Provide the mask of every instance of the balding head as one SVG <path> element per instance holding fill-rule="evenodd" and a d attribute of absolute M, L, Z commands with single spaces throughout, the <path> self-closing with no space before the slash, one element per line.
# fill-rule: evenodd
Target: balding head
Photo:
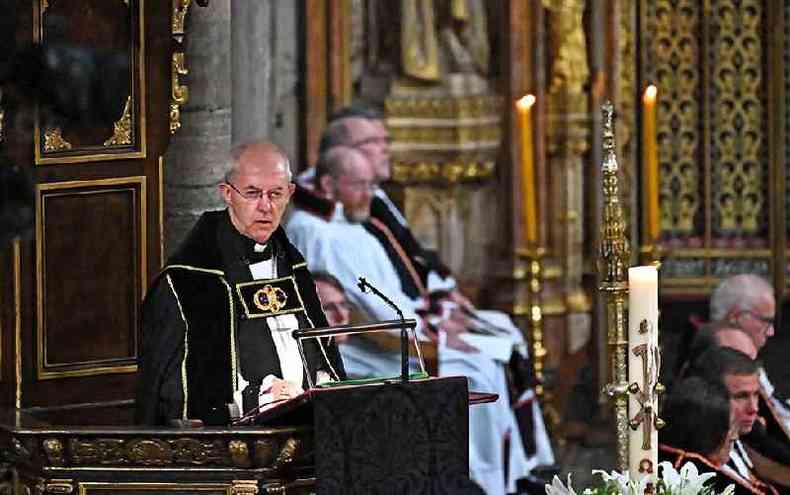
<path fill-rule="evenodd" d="M 758 350 L 750 336 L 741 329 L 732 327 L 726 327 L 718 330 L 715 334 L 716 340 L 721 347 L 727 347 L 739 351 L 754 360 L 757 356 Z"/>
<path fill-rule="evenodd" d="M 283 214 L 295 187 L 291 182 L 291 173 L 288 158 L 279 147 L 269 142 L 259 141 L 241 145 L 233 149 L 229 155 L 229 165 L 224 181 L 219 187 L 220 193 L 228 208 L 229 215 L 232 223 L 239 233 L 262 244 L 267 242 L 271 235 L 279 226 Z"/>
<path fill-rule="evenodd" d="M 373 169 L 366 156 L 354 148 L 339 146 L 331 149 L 319 157 L 316 169 L 316 189 L 324 197 L 342 204 L 346 218 L 350 221 L 356 223 L 366 221 L 370 215 L 370 205 L 376 185 L 375 176 Z"/>

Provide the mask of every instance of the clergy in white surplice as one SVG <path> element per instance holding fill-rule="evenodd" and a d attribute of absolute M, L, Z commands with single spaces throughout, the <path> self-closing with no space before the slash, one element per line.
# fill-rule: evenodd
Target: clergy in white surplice
<path fill-rule="evenodd" d="M 423 297 L 411 297 L 404 288 L 405 282 L 421 285 L 416 276 L 409 279 L 408 257 L 397 255 L 402 249 L 381 223 L 370 218 L 370 202 L 377 187 L 372 169 L 364 155 L 350 147 L 338 146 L 323 154 L 316 167 L 316 192 L 335 204 L 330 210 L 299 209 L 292 211 L 286 225 L 288 236 L 304 255 L 311 270 L 324 271 L 334 275 L 342 284 L 350 300 L 372 320 L 389 320 L 397 317 L 393 310 L 377 297 L 362 293 L 356 283 L 361 275 L 388 296 L 407 317 L 418 320 L 418 338 L 438 342 L 439 376 L 468 376 L 470 390 L 497 393 L 500 398 L 495 403 L 472 406 L 470 410 L 470 475 L 489 495 L 516 492 L 516 480 L 525 476 L 538 464 L 552 464 L 554 460 L 538 403 L 531 391 L 516 399 L 529 402 L 530 419 L 534 426 L 536 450 L 528 457 L 510 402 L 505 367 L 512 352 L 519 352 L 526 357 L 526 346 L 520 332 L 505 314 L 477 311 L 475 318 L 487 320 L 483 325 L 497 330 L 486 335 L 474 334 L 459 326 L 458 320 L 448 316 L 453 313 L 452 303 L 444 302 L 444 315 L 425 316 L 427 300 Z M 350 376 L 394 376 L 400 372 L 400 354 L 386 351 L 361 337 L 341 346 L 345 367 Z M 440 277 L 428 277 L 428 286 L 420 289 L 429 292 Z M 507 461 L 504 446 L 507 439 L 510 446 Z"/>

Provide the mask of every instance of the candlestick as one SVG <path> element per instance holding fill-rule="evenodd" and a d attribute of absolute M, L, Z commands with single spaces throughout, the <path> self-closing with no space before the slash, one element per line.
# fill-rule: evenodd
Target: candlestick
<path fill-rule="evenodd" d="M 644 91 L 643 98 L 643 171 L 645 190 L 645 219 L 647 242 L 651 244 L 656 243 L 659 237 L 660 233 L 659 190 L 656 114 L 657 88 L 653 85 L 649 85 Z"/>
<path fill-rule="evenodd" d="M 628 357 L 629 424 L 631 428 L 629 432 L 629 472 L 632 480 L 638 480 L 649 474 L 654 474 L 658 460 L 658 435 L 656 427 L 658 410 L 657 405 L 656 386 L 658 382 L 659 353 L 658 346 L 658 273 L 655 266 L 641 266 L 628 269 L 629 290 Z"/>
<path fill-rule="evenodd" d="M 535 176 L 531 114 L 531 108 L 536 100 L 534 95 L 527 94 L 516 102 L 521 138 L 521 177 L 523 210 L 522 221 L 526 244 L 525 248 L 535 247 L 537 240 L 537 209 L 535 181 Z"/>

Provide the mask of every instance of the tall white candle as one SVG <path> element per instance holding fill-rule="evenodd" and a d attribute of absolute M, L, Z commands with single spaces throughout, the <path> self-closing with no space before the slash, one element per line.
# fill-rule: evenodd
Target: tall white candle
<path fill-rule="evenodd" d="M 658 275 L 656 267 L 652 266 L 629 267 L 628 377 L 629 389 L 629 418 L 631 425 L 629 432 L 629 472 L 632 480 L 638 480 L 649 474 L 656 474 L 658 455 L 658 434 L 654 425 L 658 402 L 654 388 L 657 382 L 659 361 L 658 342 Z"/>

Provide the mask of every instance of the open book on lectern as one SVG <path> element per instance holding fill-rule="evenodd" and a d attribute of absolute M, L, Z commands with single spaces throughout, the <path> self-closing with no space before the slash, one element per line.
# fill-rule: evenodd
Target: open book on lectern
<path fill-rule="evenodd" d="M 306 405 L 315 394 L 328 389 L 390 383 L 406 383 L 412 380 L 429 378 L 416 335 L 416 319 L 398 319 L 358 325 L 344 325 L 329 327 L 297 329 L 292 334 L 296 340 L 308 381 L 308 389 L 297 396 L 283 400 L 270 402 L 262 405 L 233 422 L 234 425 L 257 424 L 278 418 L 284 415 L 299 414 L 299 409 Z M 400 346 L 401 374 L 396 376 L 367 377 L 340 381 L 332 381 L 319 384 L 314 383 L 308 367 L 302 341 L 309 339 L 328 339 L 332 337 L 345 336 L 394 331 L 400 331 Z M 409 350 L 412 344 L 416 351 L 416 359 L 419 370 L 413 374 L 409 372 L 410 357 Z"/>

